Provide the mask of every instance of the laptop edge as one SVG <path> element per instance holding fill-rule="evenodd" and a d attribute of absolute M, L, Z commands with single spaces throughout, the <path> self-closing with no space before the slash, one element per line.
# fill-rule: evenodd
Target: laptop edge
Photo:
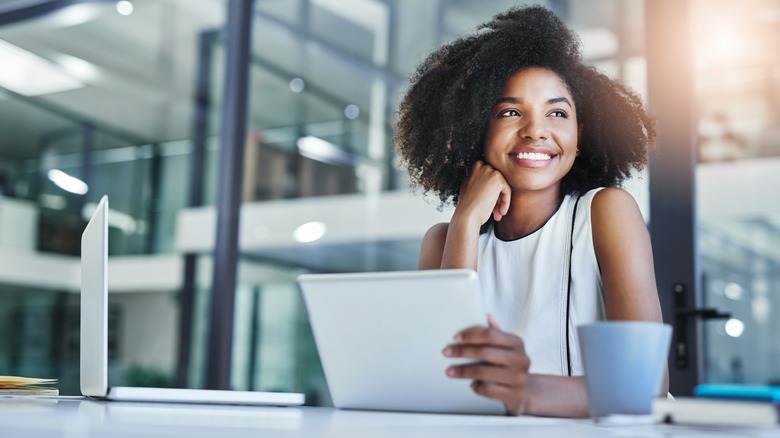
<path fill-rule="evenodd" d="M 103 196 L 82 235 L 81 250 L 81 336 L 80 357 L 80 387 L 83 395 L 106 400 L 120 401 L 258 405 L 263 406 L 298 406 L 304 404 L 305 394 L 297 393 L 169 388 L 132 387 L 108 387 L 107 377 L 108 363 L 107 339 L 108 300 L 107 277 L 108 241 L 108 196 Z"/>

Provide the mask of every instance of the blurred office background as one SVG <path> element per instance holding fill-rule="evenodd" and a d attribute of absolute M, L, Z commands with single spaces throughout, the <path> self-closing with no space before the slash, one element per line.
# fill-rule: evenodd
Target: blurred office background
<path fill-rule="evenodd" d="M 40 1 L 0 0 L 0 374 L 55 377 L 63 394 L 78 394 L 80 234 L 101 195 L 110 196 L 110 384 L 205 387 L 209 360 L 230 364 L 230 386 L 236 389 L 298 391 L 307 393 L 309 404 L 330 404 L 327 388 L 295 279 L 302 272 L 344 272 L 415 269 L 422 235 L 432 223 L 448 220 L 449 210 L 411 190 L 393 148 L 393 116 L 412 70 L 432 50 L 523 0 L 254 0 L 249 68 L 248 115 L 241 187 L 242 202 L 231 357 L 213 358 L 207 354 L 214 264 L 217 188 L 221 177 L 218 168 L 222 110 L 226 56 L 225 25 L 228 0 Z M 678 3 L 690 9 L 692 69 L 679 71 L 692 86 L 696 106 L 689 119 L 694 136 L 696 196 L 688 207 L 698 218 L 694 234 L 703 303 L 731 316 L 703 322 L 702 381 L 766 383 L 780 381 L 780 323 L 774 308 L 780 304 L 780 99 L 780 0 L 694 0 Z M 586 60 L 646 96 L 648 91 L 646 36 L 665 25 L 648 19 L 644 0 L 549 0 L 545 3 L 581 35 Z M 647 173 L 628 183 L 648 221 L 652 222 Z"/>

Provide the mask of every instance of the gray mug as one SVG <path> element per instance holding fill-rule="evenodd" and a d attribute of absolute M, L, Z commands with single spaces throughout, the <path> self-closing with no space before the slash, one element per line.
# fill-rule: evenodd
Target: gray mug
<path fill-rule="evenodd" d="M 660 323 L 633 321 L 607 321 L 577 326 L 584 369 L 590 416 L 594 419 L 612 414 L 651 414 L 652 400 L 660 395 L 661 384 L 665 373 L 672 330 L 670 325 Z"/>

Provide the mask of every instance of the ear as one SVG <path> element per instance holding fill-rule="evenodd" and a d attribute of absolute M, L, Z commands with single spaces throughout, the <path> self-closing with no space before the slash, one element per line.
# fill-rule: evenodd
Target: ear
<path fill-rule="evenodd" d="M 575 156 L 579 156 L 581 154 L 580 143 L 582 137 L 584 125 L 580 124 L 578 128 L 577 147 Z"/>

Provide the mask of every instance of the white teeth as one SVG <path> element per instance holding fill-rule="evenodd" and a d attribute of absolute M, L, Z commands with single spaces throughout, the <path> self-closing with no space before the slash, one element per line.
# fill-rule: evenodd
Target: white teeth
<path fill-rule="evenodd" d="M 525 160 L 539 161 L 548 160 L 552 158 L 552 156 L 544 153 L 536 153 L 522 152 L 515 155 L 518 159 Z"/>

